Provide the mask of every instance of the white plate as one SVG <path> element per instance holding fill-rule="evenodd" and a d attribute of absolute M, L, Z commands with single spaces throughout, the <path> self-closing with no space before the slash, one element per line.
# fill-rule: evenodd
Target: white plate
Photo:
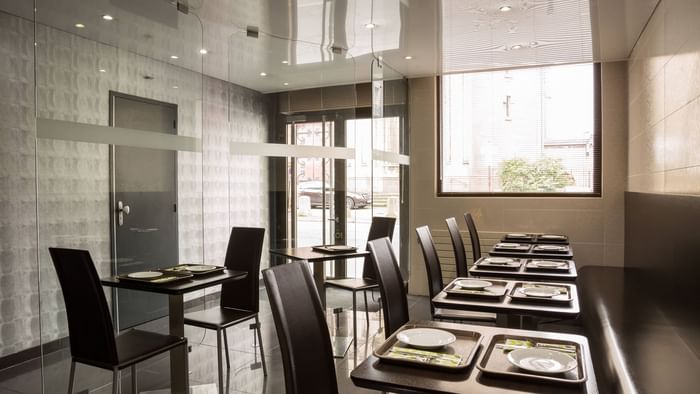
<path fill-rule="evenodd" d="M 548 349 L 532 348 L 512 350 L 507 357 L 510 363 L 520 368 L 534 372 L 548 374 L 557 374 L 571 371 L 577 367 L 577 361 L 572 357 L 564 353 Z"/>
<path fill-rule="evenodd" d="M 437 349 L 451 344 L 456 341 L 456 336 L 447 331 L 429 328 L 414 328 L 401 331 L 397 335 L 398 340 L 408 345 L 422 349 Z"/>
<path fill-rule="evenodd" d="M 566 247 L 564 246 L 552 245 L 539 245 L 538 244 L 537 249 L 544 250 L 566 250 Z"/>
<path fill-rule="evenodd" d="M 137 272 L 131 273 L 127 275 L 129 278 L 140 279 L 149 279 L 156 278 L 164 275 L 163 274 L 162 272 L 150 271 L 145 271 L 143 272 Z"/>
<path fill-rule="evenodd" d="M 534 260 L 530 263 L 534 266 L 541 268 L 555 268 L 562 267 L 567 263 L 561 262 L 552 261 L 540 260 Z"/>
<path fill-rule="evenodd" d="M 561 235 L 554 235 L 544 234 L 546 235 L 541 235 L 540 238 L 547 239 L 566 239 L 566 237 Z"/>
<path fill-rule="evenodd" d="M 208 265 L 192 265 L 194 266 L 189 266 L 185 269 L 191 272 L 197 272 L 210 271 L 215 269 L 219 267 L 216 266 Z"/>
<path fill-rule="evenodd" d="M 508 264 L 513 262 L 514 260 L 510 258 L 498 257 L 490 257 L 483 260 L 491 264 Z"/>
<path fill-rule="evenodd" d="M 560 294 L 560 290 L 556 288 L 552 287 L 526 287 L 524 288 L 520 288 L 520 291 L 527 296 L 535 297 L 550 298 Z"/>
<path fill-rule="evenodd" d="M 500 243 L 495 246 L 498 248 L 506 248 L 510 249 L 513 248 L 517 248 L 521 245 L 517 243 Z"/>
<path fill-rule="evenodd" d="M 465 289 L 473 290 L 482 289 L 489 287 L 493 285 L 493 283 L 488 281 L 483 280 L 469 279 L 463 279 L 465 280 L 460 280 L 454 283 L 459 287 Z"/>

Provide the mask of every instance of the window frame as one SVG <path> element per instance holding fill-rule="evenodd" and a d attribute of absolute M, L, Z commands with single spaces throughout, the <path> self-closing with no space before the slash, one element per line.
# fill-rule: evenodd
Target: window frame
<path fill-rule="evenodd" d="M 442 98 L 442 80 L 439 75 L 436 79 L 436 108 L 437 112 L 436 151 L 437 164 L 436 169 L 436 183 L 437 197 L 553 197 L 586 197 L 601 198 L 603 190 L 602 179 L 602 157 L 603 153 L 601 103 L 602 99 L 601 80 L 601 63 L 592 61 L 593 69 L 594 89 L 593 94 L 594 98 L 593 113 L 594 120 L 593 134 L 594 149 L 593 166 L 593 180 L 594 190 L 590 192 L 516 192 L 446 192 L 442 190 L 442 169 L 443 159 L 442 144 L 443 126 Z M 557 65 L 542 65 L 531 67 L 520 67 L 514 69 L 531 68 L 539 68 Z"/>

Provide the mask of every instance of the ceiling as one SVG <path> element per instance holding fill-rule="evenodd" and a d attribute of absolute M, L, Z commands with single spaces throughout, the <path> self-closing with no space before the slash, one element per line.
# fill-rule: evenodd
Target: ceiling
<path fill-rule="evenodd" d="M 349 83 L 369 80 L 373 58 L 380 57 L 385 63 L 384 78 L 411 77 L 542 64 L 554 64 L 587 61 L 610 61 L 626 59 L 659 0 L 188 0 L 189 14 L 179 13 L 170 0 L 90 0 L 36 0 L 36 21 L 87 38 L 264 92 L 270 92 Z M 32 5 L 20 0 L 0 0 L 0 9 L 33 20 Z M 258 38 L 249 37 L 245 31 L 251 27 L 259 31 Z M 111 22 L 100 17 L 106 14 L 114 16 Z M 75 28 L 76 23 L 83 23 L 85 28 Z M 199 54 L 205 47 L 208 54 Z M 500 10 L 507 4 L 509 11 Z"/>

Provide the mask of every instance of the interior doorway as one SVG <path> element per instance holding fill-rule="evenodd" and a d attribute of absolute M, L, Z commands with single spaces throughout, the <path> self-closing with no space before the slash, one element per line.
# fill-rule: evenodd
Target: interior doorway
<path fill-rule="evenodd" d="M 131 147 L 124 145 L 112 145 L 110 151 L 111 197 L 111 234 L 112 274 L 119 275 L 140 271 L 147 271 L 178 264 L 177 181 L 177 151 Z M 112 127 L 141 130 L 157 133 L 177 135 L 177 105 L 116 93 L 110 91 L 110 122 Z M 113 292 L 113 314 L 116 326 L 119 331 L 168 315 L 167 296 L 120 289 Z"/>

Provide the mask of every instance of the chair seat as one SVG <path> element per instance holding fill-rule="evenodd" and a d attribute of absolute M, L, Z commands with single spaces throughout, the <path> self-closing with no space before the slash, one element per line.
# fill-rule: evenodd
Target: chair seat
<path fill-rule="evenodd" d="M 184 321 L 186 325 L 188 325 L 216 330 L 228 327 L 253 318 L 258 314 L 256 312 L 220 307 L 216 307 L 195 312 L 187 313 L 186 312 Z"/>
<path fill-rule="evenodd" d="M 468 311 L 454 310 L 450 309 L 450 310 L 445 309 L 435 308 L 434 318 L 437 319 L 469 320 L 474 321 L 484 321 L 495 322 L 497 317 L 495 313 L 482 312 Z"/>
<path fill-rule="evenodd" d="M 377 281 L 360 278 L 344 278 L 342 279 L 334 279 L 326 280 L 325 285 L 328 287 L 334 287 L 349 290 L 351 291 L 366 290 L 379 287 Z"/>
<path fill-rule="evenodd" d="M 125 368 L 172 349 L 178 346 L 186 344 L 187 340 L 179 337 L 134 329 L 132 329 L 123 334 L 119 335 L 115 339 L 119 364 L 115 366 L 75 357 L 74 361 L 93 366 L 110 370 L 115 367 L 119 369 Z"/>

